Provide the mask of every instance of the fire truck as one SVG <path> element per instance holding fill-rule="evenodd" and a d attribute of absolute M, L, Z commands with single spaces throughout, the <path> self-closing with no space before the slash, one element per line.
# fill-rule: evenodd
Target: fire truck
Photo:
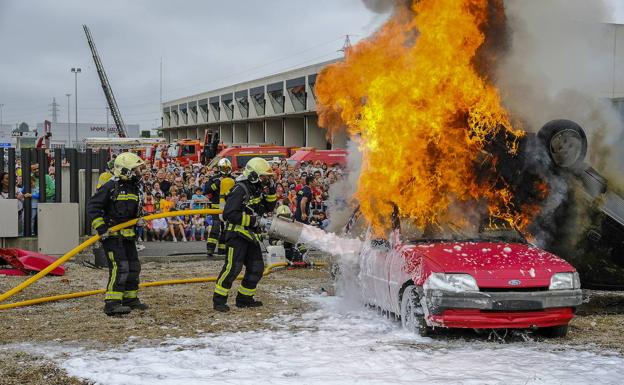
<path fill-rule="evenodd" d="M 127 151 L 133 152 L 138 155 L 149 165 L 154 167 L 158 167 L 158 156 L 159 148 L 162 148 L 166 146 L 166 141 L 162 138 L 85 138 L 83 141 L 85 148 L 90 148 L 96 150 L 101 150 L 103 149 L 109 151 L 109 158 L 114 154 Z"/>

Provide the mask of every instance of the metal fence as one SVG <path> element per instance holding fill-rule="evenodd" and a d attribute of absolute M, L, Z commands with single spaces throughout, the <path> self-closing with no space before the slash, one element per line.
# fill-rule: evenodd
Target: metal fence
<path fill-rule="evenodd" d="M 22 169 L 21 181 L 22 194 L 32 194 L 30 181 L 31 177 L 31 165 L 38 164 L 38 175 L 39 203 L 46 203 L 46 193 L 48 169 L 53 159 L 54 163 L 54 202 L 58 203 L 62 202 L 63 190 L 63 168 L 67 167 L 69 171 L 69 203 L 82 203 L 86 206 L 91 196 L 93 187 L 92 182 L 93 170 L 104 171 L 110 156 L 108 150 L 95 151 L 88 149 L 82 151 L 72 148 L 47 150 L 43 149 L 20 149 L 19 154 L 15 148 L 0 148 L 0 170 L 7 170 L 9 177 L 8 199 L 16 199 L 16 192 L 18 185 L 17 170 Z M 35 235 L 32 223 L 32 198 L 23 198 L 23 211 L 18 220 L 22 221 L 23 235 L 27 237 Z M 81 169 L 85 170 L 85 185 L 83 197 L 79 196 L 79 173 Z M 90 221 L 85 211 L 84 230 L 84 235 L 91 234 Z"/>

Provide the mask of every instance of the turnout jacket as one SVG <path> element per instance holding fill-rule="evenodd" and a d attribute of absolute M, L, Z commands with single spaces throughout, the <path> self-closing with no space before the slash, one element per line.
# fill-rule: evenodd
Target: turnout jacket
<path fill-rule="evenodd" d="M 118 178 L 113 178 L 100 187 L 91 198 L 88 203 L 86 209 L 89 216 L 92 220 L 92 228 L 96 230 L 100 235 L 104 234 L 110 227 L 141 216 L 142 208 L 142 195 L 140 184 L 136 182 L 116 179 Z M 134 228 L 130 228 L 111 235 L 120 235 L 126 238 L 134 238 L 135 235 Z"/>
<path fill-rule="evenodd" d="M 216 209 L 220 208 L 219 202 L 220 196 L 221 175 L 217 176 L 213 176 L 206 182 L 204 194 L 206 195 L 210 195 L 210 208 L 214 208 Z"/>
<path fill-rule="evenodd" d="M 227 196 L 222 218 L 227 222 L 226 229 L 229 233 L 234 233 L 248 240 L 255 241 L 259 241 L 259 234 L 256 234 L 257 222 L 257 216 L 273 211 L 277 200 L 274 186 L 265 186 L 260 183 L 254 184 L 245 179 L 238 179 L 236 183 Z"/>

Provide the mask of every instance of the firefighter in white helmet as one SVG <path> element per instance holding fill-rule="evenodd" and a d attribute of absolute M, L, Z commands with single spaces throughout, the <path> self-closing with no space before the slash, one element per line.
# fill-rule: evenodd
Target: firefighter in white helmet
<path fill-rule="evenodd" d="M 215 310 L 223 312 L 230 311 L 226 301 L 233 282 L 244 266 L 245 273 L 236 297 L 236 306 L 241 308 L 262 306 L 262 302 L 254 299 L 257 285 L 261 278 L 264 268 L 260 243 L 260 234 L 266 223 L 263 214 L 272 212 L 276 204 L 275 183 L 272 178 L 272 169 L 266 160 L 257 157 L 249 160 L 246 164 L 242 175 L 236 179 L 236 183 L 227 196 L 223 213 L 223 217 L 225 221 L 226 260 L 217 280 L 213 297 L 213 305 Z"/>
<path fill-rule="evenodd" d="M 132 309 L 145 310 L 149 307 L 140 301 L 137 296 L 141 266 L 139 261 L 135 242 L 136 234 L 134 227 L 112 232 L 108 230 L 113 226 L 141 216 L 142 212 L 142 202 L 140 182 L 140 169 L 144 165 L 144 161 L 134 153 L 126 152 L 116 157 L 113 167 L 113 177 L 101 186 L 91 198 L 87 205 L 87 211 L 92 220 L 92 227 L 100 235 L 102 244 L 108 258 L 109 268 L 109 276 L 106 290 L 104 312 L 110 316 L 115 316 L 129 313 Z"/>

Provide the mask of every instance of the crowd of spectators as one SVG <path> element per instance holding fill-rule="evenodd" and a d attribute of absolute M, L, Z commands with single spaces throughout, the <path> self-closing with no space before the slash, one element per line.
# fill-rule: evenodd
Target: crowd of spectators
<path fill-rule="evenodd" d="M 144 189 L 144 210 L 146 214 L 204 208 L 209 204 L 210 197 L 207 193 L 206 183 L 219 171 L 195 164 L 183 166 L 178 163 L 171 163 L 164 168 L 144 170 L 142 178 Z M 329 166 L 320 162 L 313 163 L 289 164 L 286 159 L 270 161 L 275 175 L 278 205 L 287 205 L 294 214 L 297 203 L 297 192 L 303 187 L 306 177 L 313 175 L 312 198 L 308 215 L 310 224 L 324 229 L 330 224 L 327 212 L 328 187 L 342 177 L 342 169 L 338 166 Z M 143 241 L 204 241 L 212 221 L 211 216 L 195 216 L 191 217 L 187 216 L 179 216 L 148 221 L 146 228 L 140 229 L 139 238 Z"/>
<path fill-rule="evenodd" d="M 208 207 L 210 197 L 207 193 L 206 184 L 217 171 L 201 165 L 182 165 L 176 162 L 159 169 L 144 169 L 142 177 L 144 196 L 144 210 L 145 214 L 203 208 Z M 275 175 L 278 205 L 287 205 L 292 213 L 296 212 L 297 194 L 305 183 L 307 177 L 313 175 L 312 198 L 309 204 L 310 210 L 308 216 L 310 225 L 326 228 L 330 220 L 327 213 L 327 202 L 329 186 L 341 178 L 344 171 L 338 165 L 330 166 L 319 161 L 312 163 L 290 164 L 284 159 L 270 161 Z M 145 228 L 139 230 L 140 241 L 204 241 L 212 223 L 212 216 L 178 216 L 150 221 Z M 16 174 L 16 197 L 19 201 L 20 234 L 24 199 L 29 198 L 31 203 L 31 227 L 34 236 L 37 232 L 37 206 L 40 196 L 38 178 L 38 164 L 33 164 L 31 168 L 30 193 L 24 193 L 21 168 L 18 160 Z M 54 165 L 52 160 L 46 179 L 46 201 L 54 201 Z M 8 198 L 8 173 L 3 171 L 0 175 L 0 198 Z"/>

